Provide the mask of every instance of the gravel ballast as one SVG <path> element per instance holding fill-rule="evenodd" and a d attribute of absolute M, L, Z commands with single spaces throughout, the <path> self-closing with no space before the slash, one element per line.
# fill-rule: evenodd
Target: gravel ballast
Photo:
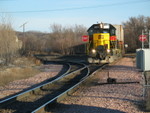
<path fill-rule="evenodd" d="M 137 72 L 139 71 L 135 68 L 135 65 L 132 58 L 122 58 L 116 63 L 111 65 L 107 68 L 103 70 L 96 75 L 94 77 L 92 83 L 89 84 L 80 88 L 74 93 L 59 103 L 55 105 L 55 107 L 52 106 L 52 110 L 51 108 L 50 110 L 51 113 L 111 113 L 109 112 L 116 113 L 144 113 L 143 108 L 143 84 L 142 86 L 143 81 L 141 72 Z M 110 78 L 116 79 L 116 83 L 112 84 L 108 84 L 107 82 L 108 74 Z"/>
<path fill-rule="evenodd" d="M 34 76 L 27 79 L 17 80 L 14 81 L 9 83 L 8 85 L 2 87 L 1 85 L 0 89 L 0 99 L 1 99 L 8 96 L 19 92 L 28 88 L 35 86 L 35 85 L 40 83 L 55 76 L 60 72 L 63 67 L 63 65 L 58 65 L 50 64 L 52 65 L 47 65 L 39 66 L 38 69 L 40 69 L 42 72 Z"/>

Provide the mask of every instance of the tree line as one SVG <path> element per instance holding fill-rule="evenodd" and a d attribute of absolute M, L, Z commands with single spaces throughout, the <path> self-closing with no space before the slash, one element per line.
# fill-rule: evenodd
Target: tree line
<path fill-rule="evenodd" d="M 45 33 L 34 31 L 30 31 L 22 33 L 23 32 L 16 32 L 12 27 L 10 22 L 5 18 L 1 17 L 0 26 L 0 64 L 5 63 L 3 64 L 8 64 L 15 58 L 19 56 L 25 55 L 26 56 L 31 56 L 35 54 L 53 54 L 70 55 L 78 53 L 82 53 L 85 51 L 84 44 L 86 43 L 82 42 L 81 36 L 82 38 L 82 36 L 87 34 L 87 29 L 85 26 L 81 25 L 67 26 L 63 26 L 60 24 L 54 24 L 50 25 L 50 31 L 49 33 Z M 128 44 L 127 52 L 135 52 L 137 48 L 141 48 L 141 43 L 138 38 L 141 34 L 143 29 L 145 34 L 149 29 L 150 31 L 150 17 L 140 16 L 136 17 L 130 17 L 127 21 L 122 23 L 124 30 L 124 44 Z M 145 44 L 147 43 L 146 41 Z"/>
<path fill-rule="evenodd" d="M 23 43 L 21 51 L 22 55 L 26 55 L 29 56 L 33 54 L 44 54 L 42 53 L 50 54 L 55 53 L 63 55 L 66 55 L 75 54 L 76 50 L 75 47 L 76 47 L 83 44 L 81 40 L 82 35 L 87 34 L 86 32 L 87 28 L 82 25 L 78 25 L 70 26 L 63 27 L 62 25 L 58 24 L 54 24 L 50 25 L 50 33 L 44 33 L 32 31 L 23 33 L 21 32 L 17 32 L 17 35 L 19 38 Z M 79 49 L 81 53 L 81 51 L 83 49 Z"/>
<path fill-rule="evenodd" d="M 124 35 L 124 43 L 127 44 L 128 44 L 128 46 L 127 51 L 130 52 L 135 52 L 137 48 L 141 48 L 143 46 L 141 46 L 142 44 L 140 40 L 139 42 L 139 36 L 142 35 L 142 29 L 143 31 L 143 35 L 144 33 L 147 37 L 147 41 L 143 42 L 145 43 L 145 48 L 149 47 L 148 46 L 148 32 L 150 29 L 150 17 L 146 17 L 141 15 L 142 16 L 134 17 L 130 17 L 128 21 L 124 22 L 123 21 Z"/>

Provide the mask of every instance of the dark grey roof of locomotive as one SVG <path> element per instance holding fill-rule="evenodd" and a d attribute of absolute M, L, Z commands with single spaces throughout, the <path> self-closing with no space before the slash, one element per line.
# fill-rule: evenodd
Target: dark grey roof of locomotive
<path fill-rule="evenodd" d="M 90 31 L 89 30 L 94 28 L 94 26 L 97 26 L 101 24 L 99 22 L 98 24 L 94 24 L 86 31 Z M 109 25 L 111 29 L 112 28 L 116 29 L 113 25 L 106 23 L 102 23 L 105 25 Z"/>

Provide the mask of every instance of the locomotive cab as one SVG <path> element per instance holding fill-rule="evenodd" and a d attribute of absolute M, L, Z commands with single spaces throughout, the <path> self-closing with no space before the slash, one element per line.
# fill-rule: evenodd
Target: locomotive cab
<path fill-rule="evenodd" d="M 108 61 L 111 55 L 112 57 L 113 53 L 113 49 L 117 48 L 116 47 L 117 38 L 116 37 L 116 28 L 110 24 L 104 23 L 100 23 L 98 24 L 94 24 L 87 30 L 89 37 L 89 43 L 87 45 L 87 53 L 89 57 L 89 62 L 92 63 L 96 61 L 98 61 L 98 62 L 103 60 Z"/>

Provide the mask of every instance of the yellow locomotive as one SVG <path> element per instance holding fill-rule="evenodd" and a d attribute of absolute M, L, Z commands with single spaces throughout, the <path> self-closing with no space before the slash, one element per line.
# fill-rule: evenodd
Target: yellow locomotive
<path fill-rule="evenodd" d="M 87 44 L 87 53 L 89 57 L 88 60 L 89 63 L 94 63 L 102 61 L 109 61 L 112 56 L 117 56 L 121 55 L 121 50 L 118 45 L 119 45 L 118 43 L 119 41 L 117 40 L 116 33 L 116 29 L 113 25 L 105 23 L 97 23 L 99 24 L 94 24 L 87 30 L 89 38 L 89 42 Z"/>

